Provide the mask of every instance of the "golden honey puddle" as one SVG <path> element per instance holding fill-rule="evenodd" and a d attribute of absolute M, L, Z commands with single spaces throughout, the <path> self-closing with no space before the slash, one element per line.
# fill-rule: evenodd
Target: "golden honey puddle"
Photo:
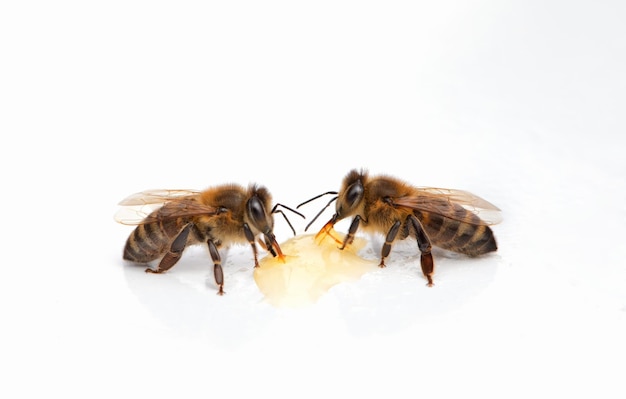
<path fill-rule="evenodd" d="M 367 272 L 377 270 L 377 262 L 373 260 L 366 260 L 357 255 L 358 251 L 365 246 L 367 240 L 356 237 L 353 244 L 342 250 L 338 250 L 338 244 L 332 239 L 315 240 L 314 234 L 295 237 L 279 245 L 285 255 L 285 263 L 281 262 L 278 258 L 266 257 L 259 262 L 259 268 L 254 269 L 254 280 L 268 302 L 277 307 L 301 307 L 315 303 L 318 299 L 332 287 L 340 283 L 357 280 Z"/>

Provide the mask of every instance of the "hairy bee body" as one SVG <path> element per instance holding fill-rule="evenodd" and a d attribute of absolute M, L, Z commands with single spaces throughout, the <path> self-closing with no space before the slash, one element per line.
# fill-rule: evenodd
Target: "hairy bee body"
<path fill-rule="evenodd" d="M 336 212 L 317 235 L 330 235 L 331 229 L 338 221 L 348 217 L 352 218 L 349 231 L 343 240 L 334 239 L 341 244 L 341 250 L 353 241 L 355 233 L 360 228 L 369 233 L 385 234 L 386 240 L 382 248 L 380 266 L 385 267 L 384 259 L 389 255 L 394 241 L 406 239 L 410 237 L 416 240 L 421 253 L 421 263 L 423 272 L 431 286 L 434 264 L 431 253 L 431 246 L 435 246 L 448 250 L 472 256 L 477 256 L 498 250 L 492 229 L 487 225 L 499 222 L 499 209 L 486 201 L 466 191 L 436 188 L 416 187 L 396 178 L 384 175 L 371 177 L 364 171 L 351 170 L 346 176 L 339 191 L 322 194 L 338 194 L 329 204 L 336 200 Z M 491 216 L 492 219 L 483 219 L 479 215 Z M 304 202 L 300 206 L 318 197 Z"/>
<path fill-rule="evenodd" d="M 227 209 L 231 211 L 218 214 L 179 217 L 171 218 L 165 217 L 180 208 L 181 200 L 167 203 L 147 216 L 152 219 L 156 221 L 140 224 L 129 236 L 124 249 L 123 259 L 131 261 L 145 263 L 158 259 L 167 252 L 172 242 L 186 225 L 192 224 L 187 240 L 186 246 L 204 243 L 208 240 L 212 240 L 218 248 L 222 243 L 237 244 L 247 242 L 243 229 L 246 198 L 247 194 L 242 187 L 234 185 L 227 185 L 213 188 L 192 196 L 187 197 L 183 201 L 195 202 L 199 205 L 210 207 L 216 209 Z"/>
<path fill-rule="evenodd" d="M 422 194 L 421 190 L 393 177 L 382 176 L 365 181 L 364 190 L 362 227 L 366 231 L 373 233 L 385 233 L 390 230 L 394 223 L 399 220 L 406 220 L 409 214 L 415 215 L 422 225 L 432 244 L 444 249 L 472 256 L 480 255 L 497 250 L 497 246 L 492 230 L 487 226 L 481 223 L 481 219 L 476 215 L 460 205 L 442 198 L 432 198 L 432 196 Z M 436 213 L 423 210 L 389 206 L 389 201 L 395 198 L 414 198 L 415 203 L 424 202 L 435 203 L 440 213 Z M 405 223 L 400 230 L 397 239 L 416 238 L 415 231 Z M 454 219 L 444 215 L 455 215 Z"/>
<path fill-rule="evenodd" d="M 264 240 L 263 245 L 272 255 L 284 258 L 273 233 L 274 222 L 272 214 L 276 212 L 276 206 L 272 209 L 270 192 L 265 188 L 251 184 L 247 189 L 236 184 L 226 184 L 202 191 L 182 190 L 153 190 L 134 194 L 119 204 L 127 208 L 121 209 L 116 218 L 120 223 L 137 225 L 127 239 L 123 254 L 125 260 L 140 263 L 147 263 L 161 258 L 157 270 L 147 268 L 146 272 L 159 273 L 167 271 L 180 259 L 183 251 L 188 245 L 207 243 L 214 266 L 215 280 L 219 287 L 219 294 L 223 294 L 223 277 L 218 247 L 249 243 L 253 251 L 255 267 L 258 267 L 257 252 L 255 242 L 256 236 L 262 236 Z M 129 214 L 127 207 L 134 209 Z"/>

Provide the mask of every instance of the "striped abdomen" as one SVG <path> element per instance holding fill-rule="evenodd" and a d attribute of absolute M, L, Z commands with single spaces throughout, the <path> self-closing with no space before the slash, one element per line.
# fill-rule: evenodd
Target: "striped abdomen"
<path fill-rule="evenodd" d="M 127 260 L 142 263 L 150 262 L 165 254 L 173 240 L 189 221 L 182 218 L 166 220 L 141 224 L 129 235 L 123 253 L 123 258 Z"/>
<path fill-rule="evenodd" d="M 463 219 L 468 219 L 470 222 L 462 222 L 458 220 L 445 217 L 435 213 L 422 211 L 413 211 L 422 224 L 432 244 L 441 248 L 473 256 L 480 255 L 497 250 L 497 245 L 492 231 L 490 227 L 483 225 L 478 217 L 472 213 L 459 206 L 455 206 L 455 213 L 466 213 Z"/>

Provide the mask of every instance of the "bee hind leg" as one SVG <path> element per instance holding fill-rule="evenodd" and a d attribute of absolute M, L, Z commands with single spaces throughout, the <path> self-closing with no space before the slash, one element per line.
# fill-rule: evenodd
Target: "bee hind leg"
<path fill-rule="evenodd" d="M 216 284 L 218 287 L 218 295 L 224 295 L 223 287 L 224 285 L 224 280 L 223 271 L 221 265 L 221 258 L 218 251 L 217 247 L 213 241 L 210 238 L 207 242 L 210 254 L 214 264 L 214 277 Z"/>
<path fill-rule="evenodd" d="M 415 231 L 418 247 L 421 253 L 421 267 L 424 275 L 428 281 L 427 286 L 432 287 L 433 286 L 434 262 L 431 252 L 432 246 L 430 240 L 424 230 L 422 225 L 414 215 L 410 215 L 409 220 Z"/>
<path fill-rule="evenodd" d="M 175 265 L 181 257 L 186 245 L 188 236 L 192 225 L 188 224 L 181 230 L 170 246 L 170 248 L 161 260 L 156 270 L 149 268 L 145 270 L 148 273 L 154 273 L 159 274 L 165 272 Z"/>

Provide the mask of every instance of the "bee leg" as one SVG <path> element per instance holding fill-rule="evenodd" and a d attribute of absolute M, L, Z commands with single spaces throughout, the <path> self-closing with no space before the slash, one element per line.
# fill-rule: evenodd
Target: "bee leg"
<path fill-rule="evenodd" d="M 207 242 L 210 254 L 214 264 L 214 278 L 217 285 L 219 289 L 217 295 L 224 295 L 223 287 L 224 283 L 223 272 L 221 265 L 221 258 L 216 245 L 210 238 Z"/>
<path fill-rule="evenodd" d="M 249 227 L 247 223 L 244 223 L 243 228 L 246 238 L 250 244 L 251 245 L 254 257 L 254 268 L 259 267 L 258 261 L 258 257 L 257 248 L 255 243 L 255 239 L 254 235 Z M 276 256 L 272 249 L 269 249 L 270 252 Z M 271 245 L 268 245 L 268 248 L 271 248 Z"/>
<path fill-rule="evenodd" d="M 192 225 L 188 224 L 182 229 L 172 243 L 168 252 L 164 256 L 160 262 L 156 270 L 151 269 L 149 268 L 145 270 L 148 273 L 157 273 L 157 274 L 165 272 L 175 265 L 181 257 L 186 245 L 188 236 Z"/>
<path fill-rule="evenodd" d="M 381 259 L 379 267 L 383 268 L 386 267 L 384 260 L 389 254 L 391 250 L 392 244 L 396 237 L 398 233 L 401 226 L 401 222 L 397 220 L 389 230 L 386 237 L 385 242 L 383 245 L 381 253 Z"/>
<path fill-rule="evenodd" d="M 342 246 L 338 249 L 343 250 L 346 246 L 352 244 L 354 240 L 355 234 L 358 229 L 360 222 L 361 219 L 359 215 L 356 215 L 353 219 L 350 226 L 348 233 L 344 239 Z"/>
<path fill-rule="evenodd" d="M 409 219 L 416 233 L 417 244 L 421 252 L 421 267 L 424 275 L 427 279 L 429 288 L 433 286 L 434 262 L 431 252 L 431 248 L 432 248 L 430 240 L 424 230 L 422 225 L 414 215 L 410 215 Z"/>

